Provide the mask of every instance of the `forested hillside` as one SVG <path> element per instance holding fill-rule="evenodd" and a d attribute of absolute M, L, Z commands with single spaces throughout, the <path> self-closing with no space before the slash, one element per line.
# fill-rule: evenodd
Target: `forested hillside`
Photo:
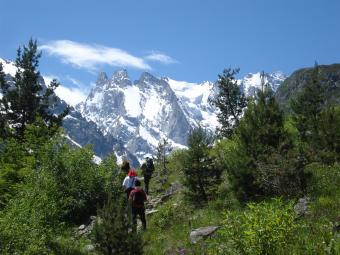
<path fill-rule="evenodd" d="M 296 71 L 289 77 L 283 83 L 276 92 L 276 98 L 280 106 L 286 111 L 290 111 L 290 107 L 289 100 L 295 99 L 298 94 L 306 85 L 309 81 L 313 72 L 313 68 L 304 68 Z M 319 80 L 320 84 L 325 90 L 325 105 L 336 104 L 340 104 L 340 64 L 334 64 L 332 65 L 320 65 L 318 66 L 320 74 Z"/>
<path fill-rule="evenodd" d="M 275 95 L 262 75 L 262 84 L 253 97 L 246 97 L 237 80 L 238 69 L 227 69 L 218 76 L 217 85 L 218 89 L 210 103 L 219 109 L 218 118 L 221 127 L 213 134 L 201 127 L 192 130 L 187 141 L 188 149 L 174 150 L 170 154 L 167 139 L 160 140 L 154 160 L 156 168 L 152 173 L 146 210 L 147 226 L 145 231 L 138 224 L 136 232 L 131 216 L 131 209 L 121 185 L 126 174 L 117 164 L 115 154 L 107 156 L 100 164 L 94 163 L 94 154 L 91 147 L 78 148 L 70 147 L 61 127 L 62 120 L 68 114 L 68 109 L 58 115 L 52 113 L 54 92 L 59 83 L 54 79 L 46 89 L 39 84 L 39 54 L 36 41 L 30 40 L 28 45 L 19 48 L 16 63 L 17 70 L 13 82 L 9 85 L 0 64 L 0 84 L 2 93 L 0 108 L 0 254 L 340 254 L 340 188 L 340 107 L 329 102 L 339 102 L 336 93 L 329 93 L 337 82 L 337 67 L 333 74 L 330 68 L 314 66 L 303 79 L 295 79 L 296 73 L 285 82 Z M 293 97 L 288 93 L 284 94 L 293 78 L 296 89 Z M 139 178 L 145 181 L 145 173 L 143 169 L 136 169 Z M 284 108 L 292 109 L 284 113 Z"/>

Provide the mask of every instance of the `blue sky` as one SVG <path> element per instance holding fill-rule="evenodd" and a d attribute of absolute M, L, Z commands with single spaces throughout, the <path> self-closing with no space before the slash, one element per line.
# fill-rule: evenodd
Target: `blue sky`
<path fill-rule="evenodd" d="M 94 82 L 99 71 L 106 71 L 110 77 L 115 70 L 123 67 L 127 69 L 132 79 L 137 79 L 142 71 L 148 71 L 157 76 L 168 76 L 176 80 L 183 80 L 191 82 L 200 82 L 206 80 L 214 81 L 225 67 L 241 67 L 240 77 L 250 72 L 264 71 L 269 72 L 280 70 L 288 74 L 299 68 L 313 65 L 316 60 L 320 64 L 340 63 L 340 1 L 336 0 L 209 0 L 104 0 L 100 1 L 70 0 L 47 1 L 43 0 L 20 1 L 16 0 L 0 0 L 1 7 L 0 24 L 0 58 L 15 59 L 18 46 L 27 43 L 30 37 L 36 38 L 43 52 L 39 70 L 45 75 L 58 77 L 65 86 L 76 87 L 85 90 Z"/>

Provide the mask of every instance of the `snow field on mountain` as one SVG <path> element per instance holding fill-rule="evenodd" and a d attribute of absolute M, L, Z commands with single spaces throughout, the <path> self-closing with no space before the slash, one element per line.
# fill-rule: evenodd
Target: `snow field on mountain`
<path fill-rule="evenodd" d="M 141 114 L 142 110 L 140 106 L 140 99 L 141 101 L 140 91 L 138 87 L 134 86 L 129 86 L 131 87 L 124 88 L 123 92 L 125 97 L 124 104 L 126 111 L 128 116 L 133 117 L 137 117 Z"/>

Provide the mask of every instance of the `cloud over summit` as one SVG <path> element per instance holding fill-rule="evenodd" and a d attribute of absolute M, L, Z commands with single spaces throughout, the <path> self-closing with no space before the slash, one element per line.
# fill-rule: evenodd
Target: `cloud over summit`
<path fill-rule="evenodd" d="M 48 54 L 60 58 L 62 62 L 69 64 L 81 69 L 85 69 L 89 71 L 97 71 L 101 65 L 107 65 L 117 67 L 132 68 L 144 70 L 152 70 L 151 66 L 147 62 L 148 60 L 153 61 L 157 61 L 164 64 L 177 63 L 174 59 L 162 53 L 154 52 L 144 58 L 135 56 L 121 49 L 103 46 L 103 45 L 81 43 L 68 40 L 54 40 L 40 46 L 40 50 L 44 51 Z"/>

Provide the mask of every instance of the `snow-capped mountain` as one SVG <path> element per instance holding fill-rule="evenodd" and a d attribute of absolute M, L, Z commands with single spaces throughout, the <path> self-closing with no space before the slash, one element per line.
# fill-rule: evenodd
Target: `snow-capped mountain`
<path fill-rule="evenodd" d="M 191 130 L 191 126 L 180 105 L 177 97 L 166 80 L 157 78 L 146 72 L 141 75 L 140 79 L 132 83 L 127 74 L 126 70 L 121 70 L 114 73 L 110 80 L 105 73 L 101 73 L 98 78 L 96 84 L 85 101 L 76 107 L 86 119 L 95 122 L 105 135 L 110 135 L 123 142 L 126 149 L 134 154 L 142 161 L 144 154 L 153 154 L 161 138 L 167 137 L 174 147 L 184 147 L 188 134 Z"/>
<path fill-rule="evenodd" d="M 103 157 L 114 151 L 118 157 L 123 156 L 129 158 L 133 165 L 137 165 L 139 163 L 136 157 L 125 149 L 122 142 L 109 135 L 104 135 L 100 130 L 95 123 L 86 119 L 77 111 L 72 106 L 68 115 L 63 120 L 62 124 L 65 131 L 65 137 L 70 144 L 77 147 L 89 144 L 93 145 L 93 150 L 96 155 L 95 159 L 97 163 L 101 160 L 97 156 Z M 15 75 L 17 68 L 12 61 L 4 60 L 0 58 L 0 63 L 2 63 L 6 81 L 10 84 L 13 83 L 13 78 Z M 52 111 L 58 114 L 62 112 L 67 106 L 66 102 L 60 99 L 54 104 Z M 40 76 L 39 83 L 44 89 L 46 86 L 44 78 Z M 0 88 L 0 99 L 2 96 L 2 92 Z"/>
<path fill-rule="evenodd" d="M 161 138 L 168 138 L 173 148 L 186 148 L 188 134 L 194 127 L 201 126 L 213 132 L 218 125 L 215 108 L 210 105 L 208 100 L 214 90 L 215 83 L 207 81 L 200 84 L 174 80 L 168 77 L 158 78 L 146 72 L 142 73 L 139 79 L 133 82 L 129 78 L 126 70 L 119 70 L 109 79 L 105 73 L 100 73 L 94 87 L 84 102 L 77 105 L 63 121 L 63 125 L 66 135 L 72 143 L 81 145 L 92 144 L 95 153 L 99 156 L 104 156 L 113 151 L 120 161 L 124 156 L 132 161 L 135 166 L 148 154 L 154 155 L 157 146 Z M 261 87 L 261 80 L 260 73 L 253 73 L 246 76 L 238 82 L 248 96 L 254 95 L 256 89 Z M 274 91 L 283 81 L 285 77 L 281 72 L 265 74 L 265 82 L 269 83 Z M 5 72 L 9 78 L 14 76 L 16 68 L 12 62 L 0 60 L 3 64 Z M 61 99 L 60 104 L 66 105 Z"/>
<path fill-rule="evenodd" d="M 85 101 L 75 108 L 88 120 L 94 122 L 105 135 L 109 135 L 123 142 L 127 151 L 135 155 L 141 161 L 146 154 L 154 154 L 159 141 L 164 137 L 168 138 L 174 148 L 186 147 L 188 135 L 191 129 L 200 125 L 213 132 L 218 125 L 215 108 L 210 105 L 208 100 L 213 92 L 214 82 L 204 82 L 199 84 L 182 81 L 177 81 L 167 77 L 163 78 L 158 78 L 146 72 L 142 73 L 140 78 L 134 82 L 130 80 L 126 70 L 119 70 L 109 79 L 105 73 L 100 73 L 95 86 Z M 261 85 L 260 73 L 246 75 L 239 83 L 248 95 L 252 95 Z M 265 74 L 265 80 L 275 90 L 284 79 L 283 74 L 279 73 Z"/>
<path fill-rule="evenodd" d="M 257 89 L 261 89 L 261 72 L 256 72 L 258 73 L 250 73 L 245 76 L 242 80 L 238 80 L 239 83 L 242 87 L 246 96 L 254 96 Z M 286 78 L 286 77 L 282 72 L 276 71 L 278 72 L 269 73 L 265 73 L 264 76 L 264 82 L 269 84 L 274 93 L 277 89 L 283 82 Z"/>
<path fill-rule="evenodd" d="M 183 81 L 176 81 L 169 78 L 162 78 L 168 82 L 171 88 L 177 96 L 179 104 L 191 126 L 196 127 L 199 125 L 209 130 L 214 131 L 219 124 L 217 120 L 216 113 L 216 109 L 209 104 L 209 98 L 213 92 L 214 83 L 207 81 L 199 84 L 195 83 L 191 83 Z"/>

